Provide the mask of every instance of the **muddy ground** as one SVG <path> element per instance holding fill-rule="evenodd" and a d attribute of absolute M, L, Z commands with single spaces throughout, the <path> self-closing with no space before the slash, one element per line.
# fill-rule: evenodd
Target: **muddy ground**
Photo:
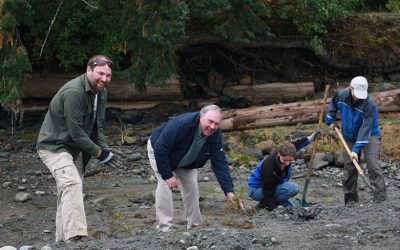
<path fill-rule="evenodd" d="M 85 178 L 84 183 L 85 205 L 89 230 L 89 236 L 85 249 L 285 249 L 400 249 L 400 168 L 398 159 L 386 159 L 383 164 L 390 201 L 378 204 L 372 203 L 372 194 L 360 178 L 358 183 L 361 202 L 354 207 L 344 207 L 340 181 L 341 169 L 330 166 L 314 172 L 307 194 L 307 201 L 311 204 L 313 209 L 298 208 L 294 209 L 278 208 L 272 212 L 260 211 L 254 215 L 240 215 L 229 206 L 209 165 L 199 170 L 200 204 L 205 223 L 198 227 L 186 231 L 179 192 L 175 194 L 175 221 L 177 225 L 171 232 L 161 233 L 155 230 L 154 192 L 156 184 L 146 157 L 145 142 L 149 132 L 138 134 L 140 138 L 131 146 L 113 145 L 130 156 L 130 161 L 125 169 L 110 169 Z M 48 244 L 53 249 L 62 249 L 63 245 L 54 243 L 56 204 L 56 189 L 54 179 L 39 159 L 34 149 L 37 127 L 15 134 L 13 140 L 17 144 L 12 144 L 10 130 L 2 130 L 0 134 L 1 149 L 0 168 L 1 173 L 0 206 L 0 247 L 9 245 L 18 248 L 22 246 L 34 246 L 37 250 Z M 254 165 L 244 165 L 239 167 L 232 163 L 236 194 L 248 204 L 255 205 L 256 203 L 248 199 L 245 192 L 247 179 Z M 18 190 L 31 194 L 31 199 L 24 202 L 15 202 L 14 198 Z M 294 176 L 302 176 L 306 173 L 306 168 L 296 168 Z M 94 159 L 90 164 L 88 171 L 101 169 Z M 292 179 L 303 188 L 304 178 Z M 296 198 L 302 199 L 302 189 Z M 118 135 L 110 133 L 108 139 Z"/>

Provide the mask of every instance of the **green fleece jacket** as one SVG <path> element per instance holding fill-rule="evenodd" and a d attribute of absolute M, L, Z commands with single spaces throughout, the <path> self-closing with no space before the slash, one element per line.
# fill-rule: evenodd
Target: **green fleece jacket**
<path fill-rule="evenodd" d="M 84 152 L 88 156 L 95 156 L 99 150 L 108 148 L 103 133 L 103 126 L 105 119 L 105 107 L 107 98 L 107 94 L 106 90 L 98 93 L 97 102 L 97 109 L 96 116 L 94 116 L 94 105 L 95 93 L 92 89 L 85 73 L 62 86 L 52 100 L 50 104 L 39 134 L 36 148 L 48 150 L 55 153 L 62 152 L 68 152 L 75 158 L 80 152 Z"/>

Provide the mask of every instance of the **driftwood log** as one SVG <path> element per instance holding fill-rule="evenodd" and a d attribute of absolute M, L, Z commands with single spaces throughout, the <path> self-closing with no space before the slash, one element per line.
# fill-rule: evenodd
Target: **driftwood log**
<path fill-rule="evenodd" d="M 120 108 L 125 110 L 132 109 L 144 109 L 153 107 L 162 102 L 185 103 L 184 96 L 180 83 L 176 76 L 172 76 L 164 88 L 148 87 L 147 93 L 140 93 L 135 90 L 132 85 L 125 80 L 119 79 L 113 79 L 108 88 L 108 98 L 107 107 L 111 107 Z M 226 87 L 224 92 L 232 97 L 244 97 L 254 103 L 258 103 L 271 104 L 289 100 L 294 101 L 303 98 L 307 95 L 314 93 L 314 87 L 312 82 L 300 82 L 296 83 L 269 83 L 253 85 L 241 85 Z M 59 74 L 48 73 L 44 74 L 34 74 L 24 83 L 23 90 L 24 97 L 23 100 L 23 110 L 45 110 L 52 98 L 63 85 L 70 80 L 80 75 L 77 74 Z M 192 99 L 198 102 L 202 102 L 202 99 Z"/>
<path fill-rule="evenodd" d="M 221 129 L 225 131 L 234 130 L 241 130 L 272 126 L 281 125 L 289 125 L 291 124 L 317 122 L 320 110 L 323 101 L 321 98 L 320 100 L 316 100 L 273 105 L 230 110 L 223 111 L 223 120 L 221 124 Z M 400 111 L 400 89 L 390 91 L 373 93 L 371 94 L 374 98 L 379 108 L 379 112 L 396 112 Z M 329 103 L 331 99 L 327 99 L 327 103 Z"/>
<path fill-rule="evenodd" d="M 157 100 L 172 101 L 183 100 L 184 96 L 181 90 L 180 83 L 176 76 L 172 76 L 167 82 L 166 88 L 148 87 L 147 92 L 144 94 L 139 92 L 134 89 L 132 84 L 125 80 L 117 79 L 113 79 L 108 86 L 108 100 L 112 101 L 116 100 L 121 102 L 126 101 L 133 101 L 137 102 L 144 101 L 159 101 Z M 28 101 L 38 99 L 51 99 L 64 84 L 79 75 L 69 74 L 55 74 L 49 73 L 47 74 L 33 74 L 31 78 L 27 80 L 23 87 L 24 99 Z"/>
<path fill-rule="evenodd" d="M 298 99 L 310 95 L 314 94 L 314 84 L 311 82 L 284 83 L 277 82 L 275 83 L 269 83 L 250 85 L 240 85 L 232 86 L 227 88 L 228 90 L 232 90 L 236 92 L 241 96 L 246 98 L 254 103 L 258 103 L 267 100 L 277 100 L 281 101 L 285 99 Z"/>

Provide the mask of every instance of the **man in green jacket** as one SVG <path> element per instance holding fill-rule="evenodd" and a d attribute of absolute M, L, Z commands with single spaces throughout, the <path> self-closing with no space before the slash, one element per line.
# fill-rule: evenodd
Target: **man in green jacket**
<path fill-rule="evenodd" d="M 106 88 L 111 79 L 112 71 L 112 61 L 104 55 L 96 55 L 88 61 L 86 73 L 70 81 L 60 88 L 50 104 L 39 134 L 36 148 L 41 159 L 51 172 L 56 181 L 58 192 L 56 222 L 56 241 L 76 242 L 87 236 L 87 225 L 84 207 L 82 187 L 82 183 L 85 167 L 92 156 L 97 157 L 101 163 L 117 167 L 121 163 L 117 156 L 109 149 L 103 134 L 103 125 L 105 118 L 105 106 L 107 98 Z"/>

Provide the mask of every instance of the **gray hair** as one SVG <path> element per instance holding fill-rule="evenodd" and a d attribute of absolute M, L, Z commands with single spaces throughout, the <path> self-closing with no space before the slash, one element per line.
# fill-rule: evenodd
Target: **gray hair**
<path fill-rule="evenodd" d="M 203 107 L 200 111 L 200 114 L 203 115 L 207 113 L 207 112 L 211 110 L 216 111 L 221 113 L 221 108 L 219 106 L 212 104 L 213 105 L 208 105 Z"/>

